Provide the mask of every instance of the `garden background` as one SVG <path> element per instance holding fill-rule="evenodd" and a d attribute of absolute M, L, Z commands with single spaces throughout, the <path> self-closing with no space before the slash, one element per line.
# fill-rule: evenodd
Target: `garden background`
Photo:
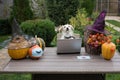
<path fill-rule="evenodd" d="M 42 38 L 45 40 L 46 44 L 47 47 L 52 46 L 56 46 L 56 36 L 57 32 L 54 30 L 56 29 L 61 25 L 68 24 L 66 23 L 73 25 L 75 29 L 75 33 L 80 34 L 80 37 L 84 38 L 83 34 L 84 32 L 85 27 L 88 25 L 92 25 L 96 18 L 100 12 L 96 10 L 96 1 L 98 0 L 13 0 L 12 3 L 12 5 L 8 6 L 7 7 L 7 3 L 4 7 L 4 16 L 0 17 L 0 48 L 2 48 L 6 47 L 7 42 L 5 41 L 10 39 L 12 34 L 12 28 L 15 28 L 13 27 L 12 26 L 12 22 L 14 18 L 16 19 L 18 23 L 24 34 L 26 34 L 30 36 L 34 36 L 37 35 L 37 36 Z M 110 20 L 105 21 L 109 24 L 106 25 L 106 29 L 110 32 L 113 37 L 113 41 L 114 43 L 116 39 L 119 38 L 119 31 L 113 28 L 116 27 L 120 28 L 120 22 L 115 20 L 114 21 Z M 19 74 L 0 74 L 0 80 L 31 80 L 31 74 L 21 74 L 17 73 Z M 120 74 L 107 74 L 106 76 L 106 80 L 120 80 Z M 6 1 L 8 0 L 0 0 L 0 5 Z M 113 26 L 109 25 L 111 24 L 115 25 Z M 85 44 L 81 45 L 84 46 L 84 45 Z"/>

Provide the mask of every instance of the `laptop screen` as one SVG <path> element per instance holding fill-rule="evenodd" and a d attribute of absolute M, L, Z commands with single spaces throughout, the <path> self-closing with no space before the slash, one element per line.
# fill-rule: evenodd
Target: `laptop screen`
<path fill-rule="evenodd" d="M 57 53 L 80 53 L 81 48 L 82 40 L 81 38 L 77 39 L 58 39 L 57 42 Z"/>

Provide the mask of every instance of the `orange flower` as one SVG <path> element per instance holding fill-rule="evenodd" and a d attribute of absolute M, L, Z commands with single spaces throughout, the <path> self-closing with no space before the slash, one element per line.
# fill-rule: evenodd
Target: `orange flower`
<path fill-rule="evenodd" d="M 112 39 L 112 36 L 110 35 L 107 37 L 110 39 Z"/>

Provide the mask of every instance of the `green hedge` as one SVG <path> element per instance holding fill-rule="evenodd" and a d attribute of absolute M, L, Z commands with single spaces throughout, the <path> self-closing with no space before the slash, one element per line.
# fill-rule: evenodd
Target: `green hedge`
<path fill-rule="evenodd" d="M 96 0 L 80 0 L 81 2 L 81 8 L 85 8 L 89 16 L 91 16 L 91 15 L 95 8 Z"/>
<path fill-rule="evenodd" d="M 22 31 L 23 29 L 23 32 L 29 35 L 33 36 L 37 35 L 39 37 L 43 38 L 45 40 L 46 44 L 46 46 L 51 46 L 51 42 L 56 34 L 55 31 L 55 26 L 53 22 L 47 19 L 43 20 L 38 19 L 36 20 L 29 20 L 21 23 L 21 26 L 20 24 Z"/>
<path fill-rule="evenodd" d="M 11 31 L 11 26 L 8 19 L 1 19 L 0 22 L 0 35 L 3 35 L 10 34 L 12 30 Z"/>

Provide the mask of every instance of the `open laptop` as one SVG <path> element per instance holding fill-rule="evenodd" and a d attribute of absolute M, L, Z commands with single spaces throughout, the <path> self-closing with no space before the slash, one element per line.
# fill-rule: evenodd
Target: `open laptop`
<path fill-rule="evenodd" d="M 58 39 L 57 42 L 57 51 L 58 55 L 60 53 L 80 53 L 81 49 L 82 39 L 80 38 L 78 39 Z"/>

